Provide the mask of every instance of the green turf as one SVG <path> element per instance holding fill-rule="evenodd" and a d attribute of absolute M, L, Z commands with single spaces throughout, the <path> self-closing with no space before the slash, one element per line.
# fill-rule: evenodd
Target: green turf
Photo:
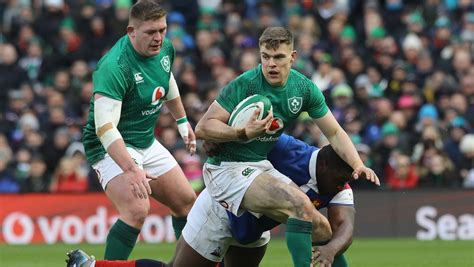
<path fill-rule="evenodd" d="M 347 253 L 346 257 L 351 267 L 369 267 L 373 266 L 394 267 L 407 267 L 411 266 L 420 267 L 424 266 L 431 267 L 444 267 L 448 266 L 465 267 L 474 267 L 474 242 L 470 241 L 419 241 L 408 239 L 356 239 Z M 55 244 L 57 245 L 0 246 L 0 266 L 17 267 L 48 267 L 65 266 L 64 261 L 66 251 L 78 247 L 101 258 L 103 251 L 103 245 L 75 245 Z M 272 240 L 270 244 L 265 257 L 261 265 L 265 267 L 291 266 L 291 261 L 284 240 Z M 136 258 L 155 258 L 167 260 L 171 258 L 174 248 L 174 244 L 151 245 L 138 244 L 131 257 Z"/>

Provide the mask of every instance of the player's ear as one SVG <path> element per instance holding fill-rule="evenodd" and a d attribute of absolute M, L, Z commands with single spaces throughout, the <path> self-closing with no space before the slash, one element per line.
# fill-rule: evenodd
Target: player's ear
<path fill-rule="evenodd" d="M 297 51 L 295 50 L 294 49 L 291 53 L 291 58 L 290 62 L 292 63 L 296 60 L 297 56 Z"/>
<path fill-rule="evenodd" d="M 127 34 L 131 37 L 135 37 L 135 35 L 134 30 L 135 30 L 133 25 L 129 24 L 127 27 Z"/>

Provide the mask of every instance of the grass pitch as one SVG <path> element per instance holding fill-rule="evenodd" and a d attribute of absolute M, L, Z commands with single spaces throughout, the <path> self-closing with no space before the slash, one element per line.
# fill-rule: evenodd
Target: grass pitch
<path fill-rule="evenodd" d="M 418 241 L 411 239 L 355 239 L 351 247 L 345 255 L 351 267 L 407 267 L 411 266 L 418 267 L 444 267 L 448 266 L 465 267 L 474 267 L 474 241 Z M 0 245 L 0 266 L 11 267 L 55 267 L 65 266 L 66 252 L 71 249 L 80 248 L 91 254 L 102 257 L 103 253 L 103 245 L 75 245 L 58 244 L 54 245 L 42 245 L 12 246 Z M 271 240 L 261 266 L 266 267 L 280 267 L 292 266 L 291 259 L 286 247 L 285 241 L 280 239 Z M 168 244 L 152 245 L 139 243 L 130 258 L 154 258 L 162 260 L 170 260 L 174 251 L 175 244 Z"/>

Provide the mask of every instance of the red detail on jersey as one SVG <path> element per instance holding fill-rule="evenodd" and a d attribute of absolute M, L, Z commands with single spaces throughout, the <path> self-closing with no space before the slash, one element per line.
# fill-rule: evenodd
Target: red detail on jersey
<path fill-rule="evenodd" d="M 160 98 L 164 95 L 163 94 L 160 89 L 156 90 L 155 97 L 156 100 L 162 99 Z"/>
<path fill-rule="evenodd" d="M 268 130 L 267 131 L 268 134 L 273 134 L 277 132 L 279 130 L 283 128 L 283 121 L 279 118 L 274 118 L 271 122 L 271 123 Z"/>
<path fill-rule="evenodd" d="M 347 189 L 351 189 L 351 188 L 349 184 L 350 183 L 346 183 L 343 185 L 339 185 L 337 186 L 337 190 L 342 191 Z"/>
<path fill-rule="evenodd" d="M 280 125 L 279 124 L 277 119 L 273 119 L 269 128 L 270 131 L 273 131 L 279 128 Z"/>

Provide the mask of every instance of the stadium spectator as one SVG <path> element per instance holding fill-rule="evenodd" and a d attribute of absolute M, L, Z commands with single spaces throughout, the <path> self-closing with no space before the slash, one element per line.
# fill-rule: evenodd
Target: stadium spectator
<path fill-rule="evenodd" d="M 451 160 L 441 151 L 437 151 L 439 152 L 429 157 L 429 161 L 423 161 L 424 166 L 421 169 L 419 184 L 424 187 L 449 188 L 454 187 L 459 187 L 460 181 L 454 176 L 454 172 L 455 168 Z"/>
<path fill-rule="evenodd" d="M 7 141 L 7 137 L 0 133 L 0 193 L 15 193 L 19 192 L 20 186 L 16 180 L 14 175 L 9 167 L 13 157 L 12 151 Z"/>
<path fill-rule="evenodd" d="M 20 185 L 16 180 L 14 174 L 9 170 L 8 165 L 8 161 L 4 158 L 0 158 L 0 193 L 16 193 L 20 192 Z"/>
<path fill-rule="evenodd" d="M 433 154 L 434 151 L 440 151 L 443 146 L 443 142 L 439 131 L 437 127 L 433 126 L 429 126 L 424 128 L 421 134 L 421 140 L 415 146 L 413 150 L 411 157 L 412 162 L 418 162 L 423 161 L 425 156 Z"/>
<path fill-rule="evenodd" d="M 474 134 L 467 134 L 462 138 L 460 145 L 460 149 L 464 156 L 463 162 L 461 164 L 461 168 L 460 175 L 461 173 L 463 187 L 468 188 L 474 188 Z"/>
<path fill-rule="evenodd" d="M 337 84 L 331 91 L 331 95 L 333 106 L 332 111 L 336 119 L 341 125 L 345 123 L 346 118 L 346 114 L 348 107 L 352 104 L 353 98 L 353 93 L 352 88 L 345 84 Z"/>
<path fill-rule="evenodd" d="M 21 188 L 22 192 L 26 192 L 43 193 L 50 192 L 49 187 L 51 178 L 51 174 L 46 171 L 47 167 L 45 161 L 39 156 L 33 156 L 31 161 L 31 165 L 28 176 L 27 175 L 26 180 L 23 184 Z"/>
<path fill-rule="evenodd" d="M 393 123 L 399 130 L 400 131 L 398 137 L 398 150 L 406 154 L 410 154 L 411 151 L 414 145 L 415 136 L 414 135 L 409 129 L 408 127 L 408 123 L 402 111 L 398 110 L 395 110 L 390 116 L 389 121 Z"/>
<path fill-rule="evenodd" d="M 389 163 L 386 168 L 385 173 L 386 181 L 388 188 L 401 190 L 406 189 L 412 189 L 416 187 L 418 183 L 419 178 L 417 173 L 416 166 L 410 162 L 410 157 L 397 151 L 393 151 L 389 159 Z"/>
<path fill-rule="evenodd" d="M 384 171 L 388 165 L 390 156 L 392 151 L 397 148 L 399 132 L 401 131 L 398 128 L 394 123 L 390 122 L 386 122 L 382 127 L 381 132 L 381 140 L 376 144 L 372 153 L 373 158 L 374 162 L 374 169 L 379 175 L 379 177 L 384 177 Z"/>
<path fill-rule="evenodd" d="M 2 45 L 0 55 L 0 83 L 1 87 L 0 94 L 0 107 L 3 111 L 7 104 L 4 100 L 7 100 L 7 95 L 13 90 L 18 90 L 22 83 L 29 81 L 28 77 L 27 72 L 18 65 L 18 56 L 16 48 L 11 44 L 6 44 Z"/>
<path fill-rule="evenodd" d="M 456 169 L 459 169 L 463 158 L 463 155 L 460 149 L 460 144 L 461 140 L 469 131 L 469 126 L 464 118 L 460 116 L 456 116 L 451 120 L 449 126 L 448 124 L 448 129 L 449 135 L 444 141 L 444 147 L 443 149 L 447 154 L 451 160 L 454 164 Z"/>
<path fill-rule="evenodd" d="M 66 157 L 61 158 L 59 162 L 58 166 L 53 175 L 50 187 L 50 192 L 67 193 L 77 193 L 86 192 L 88 188 L 88 181 L 87 176 L 80 172 L 79 167 L 72 157 Z"/>

